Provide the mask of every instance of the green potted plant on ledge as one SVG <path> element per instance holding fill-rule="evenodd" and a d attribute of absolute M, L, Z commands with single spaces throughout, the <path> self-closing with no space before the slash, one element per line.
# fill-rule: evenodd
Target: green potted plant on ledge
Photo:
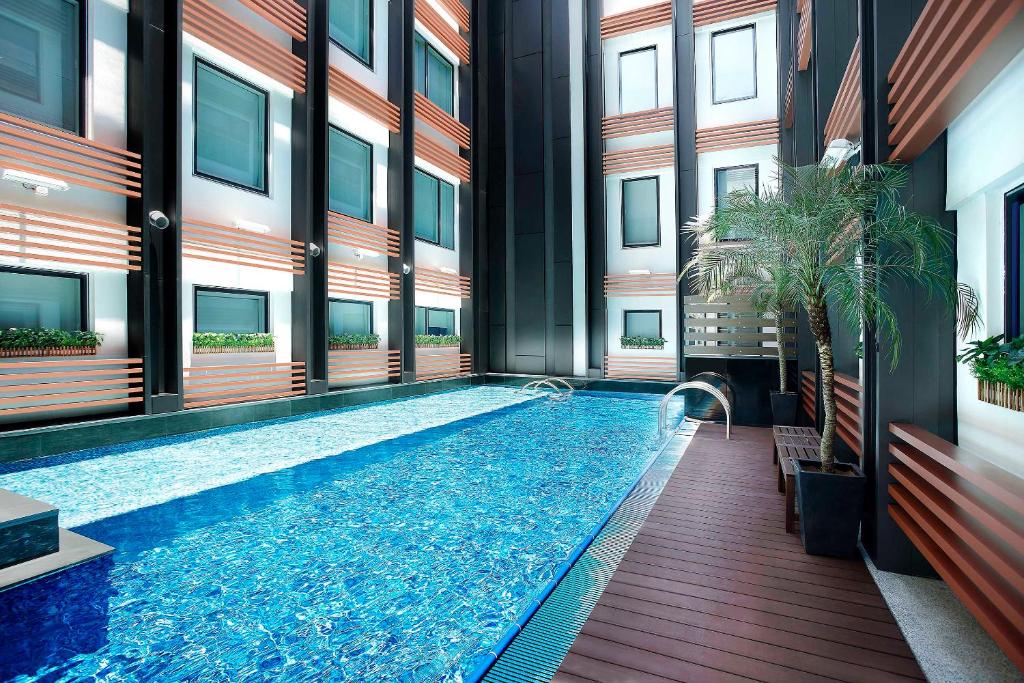
<path fill-rule="evenodd" d="M 457 335 L 443 335 L 417 334 L 415 338 L 417 348 L 439 348 L 460 347 L 462 342 L 461 336 Z"/>
<path fill-rule="evenodd" d="M 275 351 L 274 335 L 267 333 L 217 333 L 205 332 L 203 333 L 194 333 L 192 338 L 193 354 L 244 353 L 270 353 Z"/>
<path fill-rule="evenodd" d="M 329 338 L 329 345 L 331 350 L 363 350 L 378 349 L 380 341 L 380 335 L 373 333 L 367 334 L 349 334 L 331 335 Z"/>
<path fill-rule="evenodd" d="M 663 337 L 627 336 L 623 335 L 620 339 L 620 346 L 624 349 L 634 349 L 657 350 L 664 349 L 666 341 Z"/>
<path fill-rule="evenodd" d="M 779 191 L 769 191 L 756 203 L 752 196 L 715 216 L 709 237 L 715 240 L 741 229 L 748 238 L 724 248 L 712 241 L 699 243 L 687 270 L 698 292 L 713 296 L 735 284 L 738 278 L 762 271 L 764 262 L 780 264 L 772 276 L 774 288 L 805 311 L 817 348 L 824 413 L 820 460 L 798 460 L 796 478 L 802 540 L 808 553 L 844 556 L 856 552 L 864 493 L 864 475 L 858 466 L 835 461 L 836 413 L 835 375 L 830 314 L 858 335 L 865 324 L 874 331 L 876 339 L 886 346 L 892 367 L 899 361 L 901 337 L 897 316 L 887 301 L 887 290 L 894 285 L 919 286 L 939 299 L 957 316 L 961 337 L 978 323 L 978 300 L 972 289 L 955 281 L 952 236 L 931 218 L 910 212 L 900 202 L 900 193 L 909 176 L 901 166 L 881 165 L 835 168 L 816 166 L 796 168 L 780 164 Z"/>
<path fill-rule="evenodd" d="M 958 362 L 969 366 L 972 374 L 978 381 L 978 396 L 979 400 L 1012 410 L 1024 412 L 1024 335 L 1004 342 L 1004 335 L 996 335 L 983 340 L 971 342 L 957 357 Z"/>
<path fill-rule="evenodd" d="M 102 334 L 90 331 L 73 331 L 44 328 L 11 328 L 0 331 L 0 357 L 64 356 L 95 355 L 102 342 Z"/>

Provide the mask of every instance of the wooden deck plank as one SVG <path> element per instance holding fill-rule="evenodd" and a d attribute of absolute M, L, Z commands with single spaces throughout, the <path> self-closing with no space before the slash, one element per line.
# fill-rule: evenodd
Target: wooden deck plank
<path fill-rule="evenodd" d="M 702 425 L 606 588 L 554 680 L 567 682 L 674 681 L 694 682 L 835 680 L 850 683 L 923 680 L 923 675 L 863 561 L 807 556 L 797 536 L 785 534 L 783 498 L 776 491 L 776 467 L 771 462 L 772 430 L 735 427 L 732 440 L 725 441 L 722 427 Z"/>

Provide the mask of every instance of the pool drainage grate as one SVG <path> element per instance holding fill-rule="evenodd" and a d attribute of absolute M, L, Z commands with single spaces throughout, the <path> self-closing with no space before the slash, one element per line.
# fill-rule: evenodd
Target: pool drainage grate
<path fill-rule="evenodd" d="M 672 437 L 592 542 L 520 631 L 503 651 L 497 653 L 497 659 L 481 677 L 469 679 L 493 683 L 547 682 L 552 679 L 656 501 L 683 454 L 695 430 L 692 426 Z"/>

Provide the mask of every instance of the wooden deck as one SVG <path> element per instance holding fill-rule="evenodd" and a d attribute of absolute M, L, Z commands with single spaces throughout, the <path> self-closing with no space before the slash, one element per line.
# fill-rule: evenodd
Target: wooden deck
<path fill-rule="evenodd" d="M 642 682 L 685 681 L 689 683 L 755 681 L 787 683 L 830 680 L 869 683 L 925 679 L 864 563 L 805 555 L 798 535 L 785 533 L 783 498 L 777 491 L 770 429 L 734 428 L 732 441 L 725 441 L 723 427 L 702 425 L 555 676 L 554 681 Z"/>

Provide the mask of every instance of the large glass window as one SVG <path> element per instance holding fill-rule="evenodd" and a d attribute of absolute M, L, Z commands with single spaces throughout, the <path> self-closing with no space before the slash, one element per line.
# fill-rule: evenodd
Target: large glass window
<path fill-rule="evenodd" d="M 1013 338 L 1024 334 L 1024 276 L 1022 272 L 1024 268 L 1024 186 L 1007 196 L 1007 227 L 1006 240 L 1007 260 L 1006 279 L 1007 303 L 1005 333 L 1006 338 Z"/>
<path fill-rule="evenodd" d="M 711 47 L 713 104 L 718 104 L 757 97 L 756 74 L 756 33 L 754 24 L 714 33 L 711 39 Z"/>
<path fill-rule="evenodd" d="M 414 41 L 415 79 L 415 89 L 450 115 L 454 115 L 454 66 L 438 51 L 427 42 L 421 35 L 416 33 Z"/>
<path fill-rule="evenodd" d="M 715 190 L 716 208 L 724 208 L 728 206 L 729 195 L 733 192 L 744 190 L 758 191 L 758 166 L 757 164 L 715 169 Z"/>
<path fill-rule="evenodd" d="M 619 79 L 620 113 L 628 113 L 658 108 L 657 48 L 652 47 L 619 54 Z"/>
<path fill-rule="evenodd" d="M 623 247 L 657 246 L 660 242 L 659 217 L 659 179 L 654 177 L 623 180 L 622 186 L 622 205 Z"/>
<path fill-rule="evenodd" d="M 628 310 L 624 312 L 624 336 L 631 337 L 659 338 L 662 336 L 661 315 L 661 311 L 639 310 Z"/>
<path fill-rule="evenodd" d="M 372 59 L 372 0 L 330 0 L 329 25 L 330 38 L 340 46 L 359 60 L 370 67 Z"/>
<path fill-rule="evenodd" d="M 195 74 L 195 170 L 197 174 L 260 192 L 267 192 L 267 93 L 234 77 L 207 63 L 197 60 Z"/>
<path fill-rule="evenodd" d="M 372 145 L 331 126 L 329 149 L 329 209 L 333 211 L 369 222 L 372 222 Z"/>
<path fill-rule="evenodd" d="M 455 249 L 455 219 L 454 215 L 455 197 L 454 186 L 417 169 L 415 173 L 414 194 L 415 215 L 414 220 L 414 229 L 416 238 L 449 249 Z"/>
<path fill-rule="evenodd" d="M 3 0 L 0 4 L 0 110 L 78 134 L 80 130 L 80 4 L 74 0 Z"/>
<path fill-rule="evenodd" d="M 443 335 L 456 335 L 455 320 L 455 311 L 450 309 L 444 309 L 420 307 L 416 307 L 416 334 Z"/>
<path fill-rule="evenodd" d="M 85 276 L 74 274 L 57 274 L 21 269 L 1 269 L 0 274 L 0 329 L 19 328 L 42 329 L 57 329 L 71 331 L 84 330 L 85 316 Z"/>
<path fill-rule="evenodd" d="M 358 334 L 371 334 L 373 330 L 373 303 L 366 302 L 330 299 L 329 305 L 329 326 L 331 335 Z"/>
<path fill-rule="evenodd" d="M 251 333 L 269 333 L 268 320 L 268 294 L 264 292 L 203 287 L 195 287 L 195 332 L 230 333 L 246 334 Z"/>

